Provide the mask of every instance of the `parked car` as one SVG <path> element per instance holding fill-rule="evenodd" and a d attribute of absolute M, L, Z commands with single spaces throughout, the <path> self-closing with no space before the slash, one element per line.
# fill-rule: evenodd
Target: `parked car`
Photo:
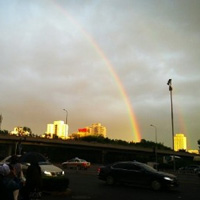
<path fill-rule="evenodd" d="M 105 181 L 108 185 L 112 185 L 116 183 L 122 183 L 139 186 L 152 188 L 154 190 L 159 190 L 163 188 L 168 188 L 177 187 L 179 184 L 176 176 L 175 175 L 157 171 L 157 170 L 151 167 L 146 164 L 134 161 L 128 161 L 126 162 L 117 162 L 113 164 L 99 167 L 98 172 L 98 178 L 101 180 Z"/>
<path fill-rule="evenodd" d="M 11 157 L 13 156 L 10 155 L 4 158 L 4 159 L 0 161 L 0 164 L 9 164 L 11 161 Z M 18 155 L 16 156 L 20 158 L 21 155 Z"/>
<path fill-rule="evenodd" d="M 179 173 L 193 173 L 198 174 L 200 171 L 200 165 L 190 165 L 183 167 L 179 168 L 178 172 L 179 170 Z"/>
<path fill-rule="evenodd" d="M 91 164 L 91 163 L 83 159 L 81 159 L 77 157 L 74 158 L 62 163 L 63 168 L 71 168 L 82 169 L 86 169 L 90 168 Z"/>
<path fill-rule="evenodd" d="M 64 171 L 60 168 L 54 165 L 47 160 L 45 159 L 46 160 L 42 159 L 44 160 L 38 161 L 39 166 L 41 167 L 42 175 L 45 176 L 55 177 L 60 176 L 64 176 Z M 22 171 L 23 169 L 24 174 L 26 174 L 26 171 L 28 167 L 30 164 L 30 162 L 27 162 L 23 161 L 22 163 L 21 161 L 22 167 Z M 1 161 L 0 160 L 0 164 L 5 164 L 3 163 L 9 164 L 11 160 L 11 156 L 8 156 L 5 158 Z M 19 160 L 21 160 L 19 159 L 23 156 L 19 155 L 18 154 Z"/>

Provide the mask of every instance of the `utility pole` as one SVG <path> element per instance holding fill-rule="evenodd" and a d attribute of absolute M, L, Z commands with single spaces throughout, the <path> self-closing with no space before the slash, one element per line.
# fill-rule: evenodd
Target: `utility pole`
<path fill-rule="evenodd" d="M 152 126 L 155 130 L 155 157 L 156 165 L 156 169 L 158 169 L 158 164 L 157 151 L 157 127 L 155 125 L 151 124 L 150 126 Z"/>
<path fill-rule="evenodd" d="M 172 133 L 172 144 L 173 154 L 174 152 L 174 124 L 173 111 L 173 107 L 172 92 L 173 88 L 172 87 L 172 79 L 169 79 L 167 85 L 169 85 L 170 98 L 171 106 L 171 119 Z M 175 170 L 175 154 L 173 157 L 173 162 L 174 172 Z"/>
<path fill-rule="evenodd" d="M 66 109 L 62 109 L 66 112 L 66 121 L 65 122 L 67 126 L 68 123 L 68 111 Z"/>
<path fill-rule="evenodd" d="M 0 116 L 0 131 L 1 129 L 1 125 L 3 120 L 2 113 Z"/>

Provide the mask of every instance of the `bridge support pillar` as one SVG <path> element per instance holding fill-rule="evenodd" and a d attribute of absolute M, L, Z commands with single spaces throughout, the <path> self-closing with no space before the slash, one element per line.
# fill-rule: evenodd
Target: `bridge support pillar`
<path fill-rule="evenodd" d="M 105 162 L 105 159 L 107 152 L 106 150 L 102 150 L 102 164 L 106 163 Z"/>
<path fill-rule="evenodd" d="M 13 144 L 8 144 L 7 146 L 6 144 L 5 152 L 6 156 L 12 155 L 13 149 Z"/>

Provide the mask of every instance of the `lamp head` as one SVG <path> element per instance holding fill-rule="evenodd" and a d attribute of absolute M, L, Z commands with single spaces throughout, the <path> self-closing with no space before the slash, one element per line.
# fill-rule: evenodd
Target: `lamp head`
<path fill-rule="evenodd" d="M 172 79 L 169 79 L 167 83 L 167 85 L 171 85 L 171 83 Z"/>

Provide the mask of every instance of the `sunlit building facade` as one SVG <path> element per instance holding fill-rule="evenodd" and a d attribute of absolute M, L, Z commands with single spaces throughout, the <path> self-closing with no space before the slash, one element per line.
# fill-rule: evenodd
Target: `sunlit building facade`
<path fill-rule="evenodd" d="M 83 128 L 78 129 L 78 132 L 72 134 L 72 137 L 78 137 L 93 136 L 91 135 L 96 136 L 100 136 L 100 135 L 104 137 L 106 137 L 106 127 L 102 126 L 101 123 L 95 123 L 91 125 L 91 126 Z"/>
<path fill-rule="evenodd" d="M 106 137 L 106 127 L 102 126 L 101 123 L 94 123 L 96 124 L 92 124 L 90 128 L 90 130 L 92 135 L 101 135 L 105 137 Z"/>
<path fill-rule="evenodd" d="M 179 133 L 175 135 L 174 138 L 174 150 L 177 151 L 182 150 L 186 150 L 187 152 L 187 138 L 183 135 L 185 134 Z"/>
<path fill-rule="evenodd" d="M 189 153 L 195 154 L 199 154 L 199 150 L 188 150 Z"/>
<path fill-rule="evenodd" d="M 68 125 L 64 123 L 65 122 L 60 120 L 58 121 L 54 121 L 54 123 L 52 124 L 47 124 L 47 130 L 45 134 L 45 137 L 52 138 L 56 138 L 67 139 L 68 137 Z"/>

